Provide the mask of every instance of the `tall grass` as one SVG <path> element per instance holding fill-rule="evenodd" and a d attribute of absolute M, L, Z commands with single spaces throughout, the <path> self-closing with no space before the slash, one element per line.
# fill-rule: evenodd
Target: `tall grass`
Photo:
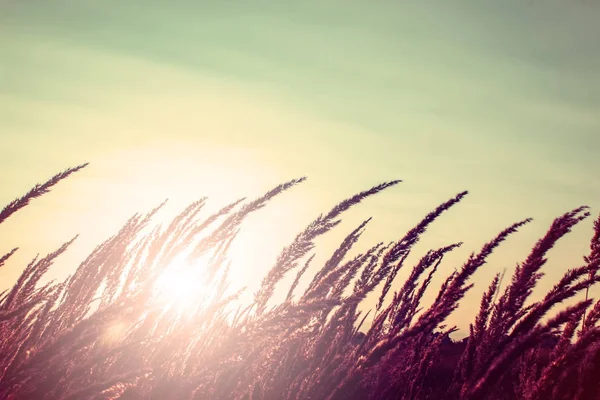
<path fill-rule="evenodd" d="M 596 221 L 589 251 L 581 265 L 569 270 L 541 300 L 531 302 L 531 295 L 542 274 L 548 251 L 578 223 L 590 215 L 584 206 L 558 217 L 517 268 L 504 289 L 497 275 L 483 296 L 466 340 L 454 343 L 448 336 L 457 329 L 446 325 L 447 317 L 456 309 L 471 286 L 470 279 L 502 242 L 531 220 L 518 221 L 502 231 L 445 278 L 432 305 L 423 309 L 422 300 L 445 256 L 460 246 L 460 242 L 427 252 L 413 267 L 407 264 L 408 256 L 429 226 L 464 198 L 466 191 L 441 204 L 401 238 L 388 244 L 378 243 L 354 257 L 347 256 L 369 223 L 368 219 L 350 233 L 310 280 L 304 293 L 297 292 L 298 284 L 314 260 L 315 240 L 338 225 L 343 212 L 400 181 L 386 182 L 345 200 L 309 224 L 281 253 L 263 280 L 250 306 L 233 308 L 237 295 L 228 288 L 227 250 L 245 217 L 263 207 L 269 200 L 301 182 L 303 178 L 280 185 L 254 201 L 231 203 L 212 215 L 201 217 L 206 198 L 192 203 L 167 225 L 146 229 L 160 207 L 145 214 L 136 214 L 114 235 L 98 246 L 64 282 L 40 285 L 40 279 L 75 239 L 44 257 L 30 261 L 13 287 L 0 295 L 0 399 L 482 399 L 599 399 L 598 378 L 600 374 L 600 303 L 587 298 L 587 290 L 600 279 L 600 218 Z M 182 311 L 160 296 L 156 283 L 167 273 L 189 274 L 199 281 L 193 300 Z M 0 223 L 74 172 L 84 166 L 69 169 L 38 186 L 0 211 Z M 272 307 L 274 290 L 285 275 L 294 272 L 296 276 L 284 300 Z M 358 306 L 372 293 L 379 297 L 370 327 Z M 586 293 L 586 299 L 567 307 L 560 303 Z M 205 259 L 200 276 L 192 268 L 197 259 Z M 404 282 L 396 279 L 399 270 L 410 269 Z M 186 257 L 187 270 L 176 270 L 180 258 Z M 0 267 L 16 252 L 16 248 L 0 258 Z"/>

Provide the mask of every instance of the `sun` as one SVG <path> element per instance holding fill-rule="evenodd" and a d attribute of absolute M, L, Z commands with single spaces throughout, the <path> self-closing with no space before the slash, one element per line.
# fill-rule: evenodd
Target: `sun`
<path fill-rule="evenodd" d="M 171 310 L 183 314 L 191 314 L 208 305 L 214 300 L 216 290 L 213 283 L 207 282 L 206 274 L 210 260 L 210 256 L 208 255 L 197 258 L 192 261 L 188 260 L 185 254 L 181 254 L 172 261 L 159 276 L 154 283 L 154 299 L 166 310 Z"/>

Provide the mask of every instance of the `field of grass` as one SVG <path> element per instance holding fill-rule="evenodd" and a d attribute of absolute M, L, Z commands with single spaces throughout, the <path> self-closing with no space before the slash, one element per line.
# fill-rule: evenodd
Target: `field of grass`
<path fill-rule="evenodd" d="M 0 294 L 0 399 L 314 399 L 528 399 L 600 399 L 600 302 L 587 298 L 588 289 L 600 280 L 600 218 L 595 222 L 588 253 L 580 266 L 565 271 L 561 279 L 537 302 L 530 297 L 541 276 L 548 251 L 579 222 L 590 216 L 585 206 L 558 216 L 510 277 L 496 276 L 489 284 L 466 339 L 456 343 L 448 336 L 456 330 L 445 323 L 472 285 L 470 279 L 502 242 L 530 220 L 511 224 L 447 276 L 430 306 L 422 306 L 423 296 L 445 255 L 461 245 L 457 243 L 429 251 L 414 265 L 406 265 L 407 256 L 431 223 L 467 195 L 463 192 L 436 207 L 398 241 L 377 244 L 355 256 L 347 256 L 369 221 L 353 229 L 313 277 L 303 277 L 313 259 L 316 239 L 338 225 L 343 212 L 398 182 L 385 182 L 341 202 L 330 211 L 317 217 L 280 253 L 248 307 L 234 307 L 237 294 L 229 291 L 227 251 L 245 217 L 266 205 L 268 201 L 303 180 L 286 182 L 252 201 L 229 204 L 213 215 L 202 215 L 205 198 L 191 204 L 165 226 L 148 229 L 157 210 L 133 216 L 118 233 L 101 243 L 65 282 L 40 284 L 40 280 L 73 241 L 69 241 L 52 253 L 31 261 L 12 288 Z M 85 165 L 63 171 L 0 210 L 0 223 Z M 271 307 L 276 287 L 287 274 L 296 274 L 285 301 Z M 380 301 L 370 314 L 359 312 L 359 306 L 374 290 Z M 311 282 L 303 293 L 296 289 L 301 277 Z M 174 286 L 184 295 L 176 300 L 166 294 Z M 395 279 L 401 268 L 410 270 L 406 281 Z M 587 299 L 568 306 L 560 304 L 577 296 Z M 13 250 L 0 257 L 0 267 L 17 251 Z"/>

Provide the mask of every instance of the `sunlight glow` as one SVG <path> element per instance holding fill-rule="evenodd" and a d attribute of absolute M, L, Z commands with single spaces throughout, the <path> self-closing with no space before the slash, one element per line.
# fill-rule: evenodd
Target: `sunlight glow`
<path fill-rule="evenodd" d="M 116 343 L 124 337 L 127 331 L 127 326 L 128 326 L 125 322 L 121 321 L 116 321 L 105 329 L 104 333 L 103 338 L 107 343 L 112 344 Z"/>
<path fill-rule="evenodd" d="M 209 255 L 200 258 L 195 260 L 191 263 L 187 261 L 185 255 L 181 254 L 173 260 L 156 281 L 154 285 L 154 290 L 155 300 L 161 303 L 161 305 L 165 310 L 174 310 L 180 314 L 192 313 L 209 304 L 214 298 L 216 294 L 216 288 L 206 281 L 206 273 L 210 259 Z"/>

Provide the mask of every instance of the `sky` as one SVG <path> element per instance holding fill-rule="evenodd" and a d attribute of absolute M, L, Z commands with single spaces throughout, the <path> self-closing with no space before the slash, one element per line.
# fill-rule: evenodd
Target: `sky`
<path fill-rule="evenodd" d="M 218 205 L 243 196 L 255 196 L 285 180 L 308 175 L 308 181 L 280 197 L 248 223 L 247 235 L 238 238 L 247 264 L 238 275 L 244 284 L 265 273 L 278 252 L 306 223 L 342 199 L 385 180 L 402 179 L 403 183 L 370 200 L 348 214 L 344 224 L 322 244 L 324 258 L 332 251 L 327 247 L 368 216 L 375 217 L 363 239 L 366 244 L 399 238 L 432 208 L 466 188 L 471 194 L 433 226 L 416 250 L 465 241 L 444 272 L 448 272 L 503 228 L 528 216 L 536 220 L 497 252 L 474 280 L 476 287 L 450 322 L 463 326 L 477 308 L 478 297 L 496 272 L 513 268 L 556 216 L 586 203 L 595 217 L 600 211 L 600 162 L 597 156 L 600 138 L 600 4 L 592 1 L 537 0 L 431 1 L 280 1 L 0 0 L 0 204 L 4 204 L 66 167 L 90 161 L 90 166 L 0 226 L 2 252 L 20 245 L 19 254 L 0 271 L 1 284 L 6 287 L 35 254 L 48 252 L 79 232 L 81 238 L 57 268 L 59 277 L 135 212 L 146 211 L 169 197 L 168 212 L 206 194 Z M 578 265 L 591 232 L 591 220 L 583 223 L 554 250 L 540 294 L 568 268 Z"/>

